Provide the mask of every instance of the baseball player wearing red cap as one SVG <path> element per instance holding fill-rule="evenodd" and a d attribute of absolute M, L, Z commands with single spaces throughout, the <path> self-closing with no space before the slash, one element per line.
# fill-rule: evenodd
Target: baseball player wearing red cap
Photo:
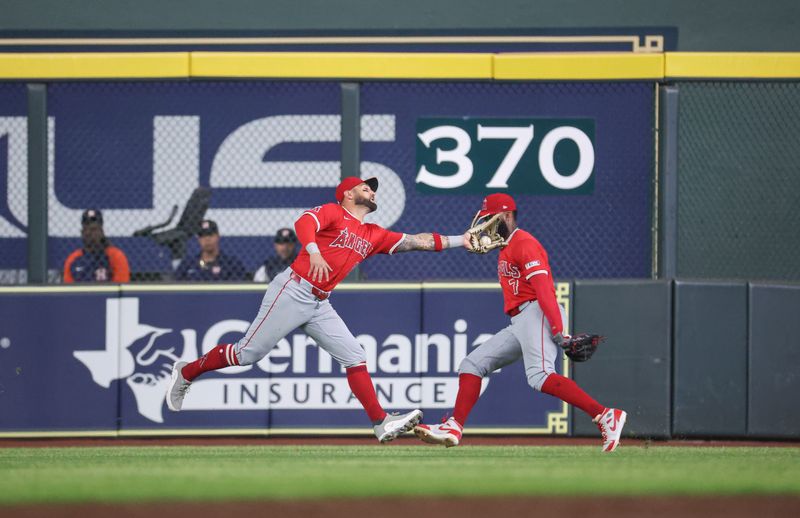
<path fill-rule="evenodd" d="M 329 203 L 303 212 L 295 223 L 296 235 L 301 244 L 301 251 L 291 266 L 275 277 L 269 285 L 257 315 L 244 336 L 235 344 L 220 344 L 199 359 L 191 363 L 179 362 L 174 365 L 167 395 L 168 408 L 179 412 L 192 381 L 205 372 L 235 365 L 251 365 L 270 353 L 280 339 L 299 326 L 345 368 L 349 387 L 367 412 L 377 438 L 382 442 L 390 441 L 405 431 L 409 431 L 422 419 L 422 412 L 417 409 L 401 415 L 388 415 L 380 404 L 366 366 L 366 353 L 327 299 L 330 293 L 358 263 L 375 254 L 392 254 L 413 250 L 441 251 L 445 248 L 467 246 L 467 235 L 444 236 L 434 233 L 410 235 L 390 231 L 375 224 L 364 223 L 364 217 L 377 209 L 375 194 L 378 188 L 378 178 L 361 179 L 353 176 L 343 179 L 335 191 L 337 203 Z"/>
<path fill-rule="evenodd" d="M 603 440 L 602 452 L 611 452 L 616 450 L 627 415 L 624 411 L 601 405 L 580 388 L 574 381 L 555 372 L 554 363 L 560 352 L 558 345 L 565 339 L 563 324 L 565 318 L 564 309 L 558 305 L 547 254 L 536 238 L 517 226 L 517 206 L 510 195 L 499 193 L 485 197 L 479 218 L 501 213 L 498 231 L 506 242 L 498 257 L 498 276 L 504 299 L 504 311 L 512 319 L 510 324 L 476 349 L 463 360 L 459 368 L 459 387 L 452 416 L 440 425 L 421 424 L 415 427 L 415 434 L 424 441 L 449 447 L 456 446 L 461 442 L 463 427 L 471 410 L 479 398 L 482 378 L 497 370 L 522 358 L 529 385 L 534 389 L 558 398 L 586 412 L 599 427 Z"/>

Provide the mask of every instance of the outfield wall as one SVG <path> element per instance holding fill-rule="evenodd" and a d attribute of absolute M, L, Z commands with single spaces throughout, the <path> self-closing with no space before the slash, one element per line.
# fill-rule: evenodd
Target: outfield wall
<path fill-rule="evenodd" d="M 0 349 L 0 436 L 219 434 L 267 435 L 276 434 L 369 434 L 371 427 L 358 401 L 351 395 L 343 369 L 299 329 L 280 341 L 270 355 L 252 366 L 231 367 L 204 376 L 194 384 L 182 412 L 173 414 L 165 406 L 165 392 L 173 362 L 193 360 L 219 343 L 235 342 L 246 330 L 264 293 L 262 285 L 127 286 L 102 289 L 32 288 L 0 290 L 2 345 Z M 494 284 L 341 285 L 332 299 L 334 306 L 367 351 L 367 363 L 381 401 L 388 412 L 421 407 L 433 422 L 451 411 L 457 388 L 457 370 L 462 358 L 506 324 L 499 287 Z M 567 404 L 529 390 L 521 362 L 484 383 L 485 396 L 469 422 L 474 429 L 496 434 L 568 434 Z M 559 284 L 559 299 L 568 309 L 570 283 Z M 558 369 L 569 376 L 569 364 L 561 362 Z M 48 314 L 46 326 L 37 320 Z"/>
<path fill-rule="evenodd" d="M 0 174 L 6 191 L 0 206 L 0 282 L 8 284 L 29 280 L 57 282 L 64 257 L 80 243 L 78 220 L 81 210 L 96 206 L 106 211 L 106 233 L 128 253 L 136 280 L 165 280 L 171 273 L 169 252 L 145 239 L 132 237 L 135 230 L 164 221 L 173 205 L 182 205 L 196 186 L 214 189 L 209 216 L 219 222 L 226 245 L 236 250 L 251 273 L 266 259 L 275 230 L 292 224 L 298 213 L 327 199 L 342 174 L 376 175 L 382 180 L 381 207 L 374 222 L 412 233 L 429 229 L 431 213 L 445 214 L 435 229 L 453 234 L 462 230 L 485 194 L 507 190 L 517 195 L 522 225 L 535 233 L 550 252 L 556 276 L 567 278 L 625 278 L 680 277 L 799 280 L 796 200 L 800 179 L 792 170 L 800 158 L 796 141 L 800 111 L 800 55 L 789 53 L 703 53 L 643 51 L 638 52 L 582 53 L 365 53 L 318 52 L 0 53 L 0 147 Z M 444 258 L 410 254 L 392 263 L 368 263 L 358 272 L 361 279 L 406 281 L 409 270 L 426 279 L 492 279 L 491 263 L 450 255 Z M 665 97 L 657 86 L 666 84 L 676 95 Z M 782 244 L 769 254 L 762 251 L 776 241 Z M 662 266 L 669 258 L 675 266 L 670 272 Z"/>
<path fill-rule="evenodd" d="M 234 0 L 221 4 L 212 0 L 177 1 L 168 3 L 145 0 L 138 2 L 136 16 L 131 16 L 125 3 L 112 3 L 99 10 L 92 1 L 76 0 L 67 4 L 53 0 L 45 0 L 32 4 L 13 2 L 0 19 L 0 31 L 17 38 L 70 37 L 118 38 L 147 37 L 151 39 L 172 37 L 246 39 L 261 36 L 303 36 L 344 32 L 352 36 L 382 34 L 394 37 L 423 34 L 476 34 L 497 33 L 553 36 L 583 32 L 593 34 L 647 27 L 670 27 L 679 37 L 680 51 L 796 51 L 800 48 L 795 23 L 800 13 L 797 3 L 790 0 L 774 0 L 758 3 L 746 0 L 730 0 L 721 5 L 714 2 L 700 3 L 689 0 L 673 0 L 667 4 L 658 0 L 642 0 L 635 2 L 616 0 L 600 3 L 588 0 L 542 0 L 535 2 L 502 1 L 489 3 L 478 0 L 441 0 L 433 3 L 421 0 L 410 0 L 401 4 L 363 1 L 338 2 L 333 10 L 325 0 L 307 0 L 301 9 L 291 2 L 258 2 Z"/>
<path fill-rule="evenodd" d="M 218 343 L 236 341 L 246 329 L 262 295 L 262 286 L 123 286 L 101 288 L 3 288 L 0 292 L 0 437 L 196 435 L 369 434 L 369 423 L 349 390 L 343 371 L 300 330 L 290 333 L 269 356 L 251 367 L 234 367 L 207 374 L 193 386 L 182 413 L 168 412 L 164 397 L 171 364 L 178 359 L 193 360 Z M 793 339 L 794 318 L 800 311 L 800 286 L 686 281 L 579 281 L 558 284 L 559 301 L 569 310 L 572 331 L 598 331 L 608 336 L 595 357 L 585 364 L 560 363 L 559 370 L 574 379 L 602 403 L 622 407 L 630 413 L 626 434 L 633 437 L 668 438 L 673 437 L 800 438 L 800 421 L 790 396 L 800 389 L 796 368 L 799 348 Z M 331 301 L 367 351 L 368 364 L 382 402 L 389 412 L 421 407 L 431 423 L 452 410 L 457 388 L 457 369 L 462 358 L 509 322 L 501 312 L 502 298 L 497 284 L 424 283 L 420 284 L 342 284 Z M 520 361 L 489 376 L 469 422 L 469 431 L 492 434 L 542 434 L 594 436 L 597 430 L 585 414 L 528 387 Z"/>
<path fill-rule="evenodd" d="M 798 280 L 796 174 L 799 54 L 664 53 L 645 51 L 631 54 L 424 54 L 272 53 L 24 54 L 0 55 L 0 169 L 5 179 L 0 210 L 1 262 L 15 272 L 26 259 L 32 282 L 43 282 L 48 266 L 57 273 L 64 251 L 79 244 L 77 219 L 84 207 L 101 206 L 113 239 L 128 240 L 135 225 L 150 223 L 199 184 L 220 193 L 208 215 L 225 222 L 232 245 L 268 248 L 270 232 L 306 207 L 318 204 L 351 168 L 382 177 L 382 224 L 410 231 L 430 230 L 433 214 L 440 232 L 459 233 L 484 194 L 502 189 L 494 181 L 524 179 L 512 189 L 522 206 L 521 222 L 544 241 L 558 277 L 574 279 L 576 328 L 609 334 L 608 354 L 576 370 L 574 377 L 601 398 L 632 410 L 631 434 L 648 437 L 697 436 L 797 437 L 798 423 L 789 409 L 798 380 L 786 366 L 795 365 L 791 320 L 798 310 L 796 287 L 744 284 L 749 279 Z M 2 316 L 23 340 L 0 336 L 4 383 L 21 395 L 0 421 L 13 430 L 109 434 L 215 432 L 218 418 L 176 417 L 174 428 L 164 427 L 162 401 L 136 394 L 158 394 L 160 368 L 186 347 L 196 355 L 226 332 L 241 332 L 257 302 L 260 286 L 216 287 L 142 286 L 134 284 L 119 288 L 31 288 L 18 300 L 13 288 L 2 297 Z M 488 313 L 498 316 L 488 333 L 503 326 L 498 304 L 474 303 L 480 317 L 458 318 L 464 292 L 493 277 L 493 260 L 450 252 L 373 261 L 360 275 L 371 279 L 472 278 L 455 297 L 426 283 L 357 295 L 347 290 L 370 290 L 371 283 L 343 289 L 349 323 L 371 308 L 391 304 L 403 293 L 403 320 L 356 333 L 368 338 L 365 347 L 383 347 L 391 336 L 410 344 L 412 367 L 385 373 L 419 380 L 435 378 L 413 355 L 433 335 L 446 337 L 451 347 L 483 325 Z M 226 410 L 222 416 L 242 433 L 362 431 L 357 410 L 343 410 L 343 420 L 299 416 L 295 409 L 260 407 L 272 385 L 238 383 L 239 404 L 256 408 Z M 535 422 L 492 421 L 514 416 L 524 382 L 513 393 L 503 394 L 477 428 L 532 433 L 595 433 L 584 416 L 534 412 Z M 467 156 L 481 182 L 461 181 L 453 193 L 434 192 L 462 172 L 464 150 L 449 155 L 451 168 L 428 173 L 453 149 L 432 144 L 443 126 L 452 132 L 443 139 L 458 143 L 465 134 L 473 152 Z M 239 173 L 248 167 L 259 174 L 264 163 L 285 169 L 317 167 L 313 182 L 286 175 L 247 184 Z M 582 169 L 581 144 L 589 140 L 595 160 L 580 186 L 556 186 Z M 533 138 L 566 127 L 579 129 L 560 152 Z M 98 411 L 87 426 L 70 390 L 83 384 Z M 201 293 L 214 292 L 229 299 L 229 322 L 209 333 L 220 309 Z M 454 313 L 451 321 L 427 327 L 425 302 Z M 678 276 L 739 278 L 719 284 L 646 280 Z M 547 182 L 541 148 L 548 148 L 561 181 Z M 510 143 L 528 146 L 499 177 Z M 41 416 L 32 401 L 47 401 L 50 393 L 61 397 Z M 434 413 L 440 409 L 436 386 L 418 382 L 432 391 Z M 63 384 L 37 393 L 41 378 Z M 752 124 L 740 143 L 730 130 Z M 52 355 L 52 345 L 68 339 L 71 346 Z M 303 338 L 293 339 L 283 349 L 305 348 Z M 486 126 L 505 138 L 486 138 Z M 431 346 L 445 356 L 445 341 Z M 290 123 L 276 129 L 268 118 Z M 272 359 L 260 371 L 272 375 Z M 151 255 L 168 263 L 154 246 Z M 25 283 L 22 275 L 4 283 Z"/>

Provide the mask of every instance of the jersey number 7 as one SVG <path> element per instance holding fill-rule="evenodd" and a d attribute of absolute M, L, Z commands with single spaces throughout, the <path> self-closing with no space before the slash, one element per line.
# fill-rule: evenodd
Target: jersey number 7
<path fill-rule="evenodd" d="M 508 280 L 508 284 L 513 287 L 513 293 L 514 295 L 518 295 L 519 291 L 519 279 L 512 278 Z"/>

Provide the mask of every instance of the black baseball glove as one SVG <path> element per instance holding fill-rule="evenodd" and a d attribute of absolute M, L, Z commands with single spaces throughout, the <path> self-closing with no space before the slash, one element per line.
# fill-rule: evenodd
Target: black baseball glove
<path fill-rule="evenodd" d="M 606 339 L 601 335 L 583 333 L 575 336 L 557 334 L 552 340 L 563 349 L 567 357 L 576 362 L 584 362 L 590 359 L 597 349 L 598 345 Z"/>

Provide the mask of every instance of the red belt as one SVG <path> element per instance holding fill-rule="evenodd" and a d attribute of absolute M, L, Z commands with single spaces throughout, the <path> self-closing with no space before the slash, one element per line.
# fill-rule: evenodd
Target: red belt
<path fill-rule="evenodd" d="M 532 302 L 533 301 L 526 301 L 518 306 L 509 310 L 507 314 L 511 317 L 512 317 L 516 316 L 522 312 L 526 306 Z"/>
<path fill-rule="evenodd" d="M 320 301 L 325 300 L 329 297 L 329 292 L 326 292 L 314 286 L 309 282 L 304 279 L 296 273 L 293 270 L 290 275 L 291 280 L 301 284 L 301 281 L 305 281 L 310 286 L 310 290 L 313 295 Z"/>

